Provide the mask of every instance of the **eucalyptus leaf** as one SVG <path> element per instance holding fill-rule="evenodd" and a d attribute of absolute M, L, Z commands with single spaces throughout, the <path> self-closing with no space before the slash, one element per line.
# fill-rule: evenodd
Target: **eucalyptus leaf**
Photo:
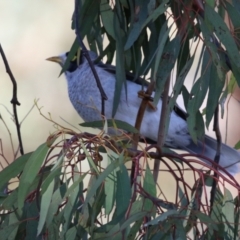
<path fill-rule="evenodd" d="M 113 25 L 114 15 L 113 11 L 110 6 L 108 1 L 106 0 L 102 0 L 100 6 L 100 10 L 102 22 L 104 27 L 109 35 L 114 39 L 116 39 L 115 33 Z"/>
<path fill-rule="evenodd" d="M 30 187 L 37 175 L 44 160 L 45 160 L 46 154 L 49 148 L 45 142 L 44 144 L 40 145 L 35 152 L 33 152 L 24 167 L 23 172 L 20 179 L 18 194 L 18 207 L 21 209 L 23 205 L 26 195 L 29 190 Z"/>
<path fill-rule="evenodd" d="M 41 204 L 41 208 L 39 221 L 37 230 L 37 234 L 38 236 L 41 232 L 45 223 L 48 212 L 52 197 L 53 189 L 54 185 L 54 181 L 52 181 L 48 187 L 48 188 L 44 194 L 43 193 Z"/>
<path fill-rule="evenodd" d="M 127 210 L 128 207 L 130 202 L 131 194 L 131 189 L 129 176 L 126 167 L 123 165 L 122 164 L 119 171 L 117 171 L 117 176 L 116 195 L 116 215 L 120 215 Z"/>
<path fill-rule="evenodd" d="M 205 6 L 205 11 L 204 13 L 205 17 L 209 22 L 209 23 L 219 39 L 224 45 L 228 54 L 229 57 L 232 63 L 233 61 L 239 69 L 240 65 L 240 58 L 239 54 L 238 49 L 234 40 L 226 24 L 223 19 L 218 15 L 214 9 L 207 4 Z"/>
<path fill-rule="evenodd" d="M 145 175 L 143 185 L 144 190 L 153 197 L 156 197 L 156 191 L 157 193 L 155 181 L 154 180 L 153 175 L 149 167 L 148 163 L 147 163 Z M 155 208 L 153 205 L 152 201 L 149 199 L 145 199 L 143 208 L 144 210 L 152 213 L 153 217 L 155 214 L 156 209 Z"/>
<path fill-rule="evenodd" d="M 12 163 L 2 170 L 1 169 L 0 176 L 0 189 L 2 189 L 7 183 L 10 179 L 15 177 L 23 170 L 26 163 L 32 154 L 32 152 L 31 152 L 17 158 L 13 163 Z"/>

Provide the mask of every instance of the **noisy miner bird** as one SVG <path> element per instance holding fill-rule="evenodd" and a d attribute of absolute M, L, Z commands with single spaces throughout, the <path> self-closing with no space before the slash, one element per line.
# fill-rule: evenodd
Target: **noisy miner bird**
<path fill-rule="evenodd" d="M 73 106 L 80 116 L 87 122 L 101 120 L 101 96 L 91 69 L 87 60 L 81 53 L 79 59 L 76 57 L 71 60 L 68 69 L 64 72 L 67 80 L 69 97 Z M 168 147 L 178 149 L 182 149 L 195 154 L 200 154 L 210 159 L 214 159 L 216 153 L 217 141 L 207 135 L 202 142 L 200 139 L 196 145 L 191 138 L 188 129 L 186 119 L 176 111 L 172 111 L 171 113 L 168 132 L 166 137 L 165 144 Z M 114 119 L 126 122 L 133 126 L 135 125 L 137 113 L 142 100 L 138 96 L 138 92 L 143 87 L 128 78 L 126 82 L 128 94 L 126 98 L 126 90 L 123 86 L 122 90 L 119 105 Z M 94 63 L 95 68 L 108 99 L 105 103 L 105 117 L 108 119 L 112 118 L 113 101 L 116 78 L 114 73 L 115 67 L 111 65 L 106 65 L 101 62 L 97 63 Z M 140 134 L 146 138 L 157 141 L 158 129 L 162 104 L 162 100 L 159 100 L 156 111 L 147 108 L 141 125 Z M 219 164 L 226 169 L 229 173 L 234 174 L 239 172 L 240 153 L 234 149 L 222 143 L 221 155 Z M 68 52 L 57 57 L 48 58 L 47 60 L 56 62 L 63 66 L 67 58 Z M 98 57 L 96 53 L 89 51 L 90 58 L 94 62 Z"/>

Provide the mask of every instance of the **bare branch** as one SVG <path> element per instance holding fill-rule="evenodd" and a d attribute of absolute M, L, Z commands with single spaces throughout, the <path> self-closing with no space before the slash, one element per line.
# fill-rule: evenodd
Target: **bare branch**
<path fill-rule="evenodd" d="M 12 73 L 5 55 L 1 45 L 0 43 L 0 52 L 2 56 L 3 61 L 5 65 L 6 71 L 8 74 L 13 84 L 13 96 L 11 102 L 13 105 L 13 110 L 15 122 L 16 125 L 18 138 L 19 142 L 19 146 L 21 155 L 24 155 L 24 152 L 22 140 L 20 128 L 20 126 L 17 113 L 17 105 L 21 106 L 17 98 L 17 83 Z"/>

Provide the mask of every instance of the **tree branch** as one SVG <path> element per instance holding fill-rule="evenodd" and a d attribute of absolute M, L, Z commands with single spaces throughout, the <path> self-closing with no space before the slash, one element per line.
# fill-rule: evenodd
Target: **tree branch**
<path fill-rule="evenodd" d="M 24 151 L 23 146 L 21 134 L 19 121 L 18 120 L 17 109 L 17 105 L 20 106 L 20 104 L 17 98 L 17 83 L 12 73 L 5 55 L 1 45 L 0 43 L 0 52 L 7 72 L 12 82 L 13 86 L 13 96 L 11 102 L 11 103 L 13 106 L 13 110 L 14 116 L 17 132 L 19 143 L 19 147 L 21 155 L 24 155 Z"/>
<path fill-rule="evenodd" d="M 168 102 L 169 96 L 168 96 L 170 84 L 170 76 L 169 76 L 166 81 L 164 86 L 164 90 L 162 100 L 162 107 L 161 111 L 159 127 L 158 132 L 158 139 L 157 144 L 160 150 L 163 146 L 165 141 L 165 136 L 166 120 L 168 109 Z M 160 164 L 160 160 L 155 159 L 154 163 L 153 176 L 155 182 L 157 182 L 158 175 L 159 171 Z"/>

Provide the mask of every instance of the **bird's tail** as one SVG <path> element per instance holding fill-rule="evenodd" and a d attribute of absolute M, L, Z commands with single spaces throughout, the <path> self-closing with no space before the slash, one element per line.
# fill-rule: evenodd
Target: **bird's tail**
<path fill-rule="evenodd" d="M 240 152 L 230 147 L 225 144 L 221 144 L 221 154 L 220 158 L 219 165 L 224 168 L 230 173 L 234 175 L 235 174 L 239 172 L 240 172 Z M 189 145 L 184 147 L 185 150 L 192 153 L 202 155 L 210 159 L 214 160 L 216 154 L 217 144 L 216 140 L 206 135 L 204 141 L 198 141 L 198 142 L 197 146 L 192 140 Z"/>

